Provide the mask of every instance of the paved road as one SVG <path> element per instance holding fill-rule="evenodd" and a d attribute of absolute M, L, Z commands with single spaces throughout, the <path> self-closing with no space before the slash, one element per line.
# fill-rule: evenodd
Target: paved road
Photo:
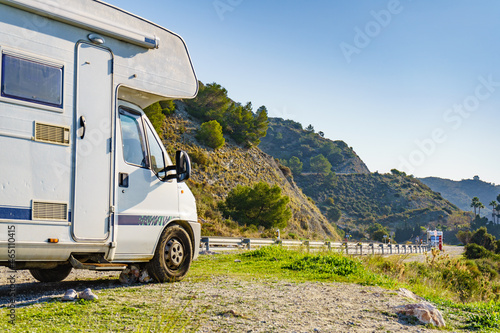
<path fill-rule="evenodd" d="M 447 255 L 451 258 L 458 257 L 462 255 L 464 251 L 464 247 L 462 246 L 449 246 L 445 245 L 443 248 L 443 254 Z M 414 261 L 423 262 L 425 261 L 425 253 L 417 253 L 413 254 L 408 254 L 408 257 L 403 261 L 406 262 L 410 262 Z M 430 255 L 430 252 L 428 252 L 428 255 Z"/>

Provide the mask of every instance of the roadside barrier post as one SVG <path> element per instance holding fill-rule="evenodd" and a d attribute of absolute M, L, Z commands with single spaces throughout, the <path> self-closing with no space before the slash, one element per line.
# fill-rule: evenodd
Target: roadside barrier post
<path fill-rule="evenodd" d="M 201 239 L 201 243 L 205 243 L 205 249 L 208 253 L 210 249 L 209 241 L 209 238 L 208 237 L 204 237 Z"/>
<path fill-rule="evenodd" d="M 303 246 L 304 244 L 307 248 L 307 251 L 309 254 L 310 250 L 310 242 L 307 240 L 303 242 Z"/>

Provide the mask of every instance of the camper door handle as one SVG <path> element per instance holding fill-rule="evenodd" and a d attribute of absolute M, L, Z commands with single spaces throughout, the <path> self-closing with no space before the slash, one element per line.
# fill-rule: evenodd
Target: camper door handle
<path fill-rule="evenodd" d="M 81 134 L 81 139 L 83 139 L 85 135 L 86 129 L 86 121 L 84 116 L 81 116 L 80 119 L 80 125 L 83 129 L 82 136 Z"/>

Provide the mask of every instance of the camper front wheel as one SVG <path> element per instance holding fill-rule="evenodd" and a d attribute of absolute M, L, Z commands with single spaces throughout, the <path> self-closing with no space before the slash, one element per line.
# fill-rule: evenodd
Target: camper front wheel
<path fill-rule="evenodd" d="M 166 282 L 180 281 L 187 273 L 190 267 L 193 255 L 191 241 L 187 232 L 180 225 L 174 225 L 165 229 L 161 236 L 153 258 L 148 265 L 148 273 L 157 281 L 161 283 Z"/>
<path fill-rule="evenodd" d="M 70 273 L 73 267 L 69 265 L 60 265 L 55 268 L 49 269 L 28 269 L 33 277 L 40 282 L 58 282 L 64 280 Z"/>

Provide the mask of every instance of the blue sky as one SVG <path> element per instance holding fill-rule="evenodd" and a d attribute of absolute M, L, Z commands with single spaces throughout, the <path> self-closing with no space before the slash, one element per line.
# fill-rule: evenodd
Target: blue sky
<path fill-rule="evenodd" d="M 354 149 L 372 171 L 387 172 L 396 168 L 418 177 L 435 176 L 458 180 L 479 175 L 483 180 L 500 184 L 500 120 L 498 116 L 500 107 L 500 2 L 489 0 L 479 2 L 459 0 L 436 1 L 396 0 L 383 1 L 227 0 L 141 1 L 114 0 L 108 2 L 159 24 L 181 35 L 187 43 L 198 78 L 204 83 L 217 82 L 227 89 L 231 98 L 243 104 L 250 100 L 255 108 L 265 104 L 271 116 L 295 120 L 306 126 L 310 124 L 333 140 L 343 140 Z"/>

